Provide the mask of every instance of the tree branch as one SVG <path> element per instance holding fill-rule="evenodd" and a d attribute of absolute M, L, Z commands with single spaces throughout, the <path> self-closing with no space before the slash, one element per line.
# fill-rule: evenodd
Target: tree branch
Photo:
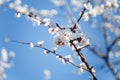
<path fill-rule="evenodd" d="M 82 62 L 85 63 L 86 66 L 89 72 L 93 77 L 93 80 L 97 80 L 96 76 L 94 72 L 92 70 L 93 67 L 90 66 L 86 60 L 84 56 L 80 51 L 81 51 L 81 49 L 77 49 L 76 45 L 72 42 L 74 41 L 70 41 L 70 42 L 73 46 L 75 49 L 75 50 L 81 59 Z"/>
<path fill-rule="evenodd" d="M 107 54 L 108 52 L 107 57 L 108 57 L 110 52 L 112 48 L 116 43 L 119 39 L 120 41 L 120 36 L 116 38 L 110 45 L 107 50 Z"/>
<path fill-rule="evenodd" d="M 119 76 L 117 72 L 111 63 L 107 60 L 106 63 L 108 67 L 114 76 L 115 78 L 115 80 L 120 80 Z"/>
<path fill-rule="evenodd" d="M 88 47 L 89 50 L 97 56 L 101 58 L 104 58 L 105 56 L 103 53 L 97 52 L 94 48 L 90 47 Z"/>

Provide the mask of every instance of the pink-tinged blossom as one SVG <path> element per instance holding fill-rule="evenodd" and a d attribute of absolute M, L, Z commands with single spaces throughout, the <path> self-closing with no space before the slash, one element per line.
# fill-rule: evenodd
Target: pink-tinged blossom
<path fill-rule="evenodd" d="M 67 55 L 65 56 L 66 60 L 68 60 L 69 62 L 73 62 L 71 56 L 72 55 Z"/>
<path fill-rule="evenodd" d="M 51 27 L 51 29 L 50 27 L 48 31 L 50 32 L 48 33 L 54 34 L 55 33 L 55 29 Z"/>
<path fill-rule="evenodd" d="M 85 63 L 80 63 L 80 72 L 84 72 L 86 70 L 86 66 Z"/>

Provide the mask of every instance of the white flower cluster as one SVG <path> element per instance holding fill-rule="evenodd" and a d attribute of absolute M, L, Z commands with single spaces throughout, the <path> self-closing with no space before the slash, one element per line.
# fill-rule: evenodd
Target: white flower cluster
<path fill-rule="evenodd" d="M 87 68 L 85 64 L 86 63 L 80 63 L 80 69 L 79 67 L 80 72 L 83 72 L 87 70 Z M 91 70 L 94 74 L 96 72 L 92 66 Z"/>
<path fill-rule="evenodd" d="M 40 48 L 42 48 L 44 41 L 39 41 L 38 40 L 37 45 L 39 45 Z M 34 48 L 35 46 L 35 44 L 31 42 L 29 44 L 30 48 Z"/>
<path fill-rule="evenodd" d="M 50 24 L 50 19 L 49 19 L 45 17 L 51 17 L 55 15 L 57 15 L 57 11 L 55 9 L 47 10 L 45 9 L 41 10 L 37 10 L 33 8 L 28 8 L 28 5 L 24 4 L 26 5 L 22 5 L 21 0 L 15 0 L 15 1 L 10 3 L 9 6 L 10 8 L 16 11 L 16 15 L 15 13 L 16 17 L 20 18 L 19 17 L 22 15 L 26 15 L 27 19 L 29 19 L 34 23 L 32 24 L 37 24 L 38 26 L 42 23 L 46 24 L 44 25 L 47 26 Z M 46 19 L 43 19 L 43 21 L 40 19 L 43 18 L 44 18 Z"/>
<path fill-rule="evenodd" d="M 114 6 L 112 7 L 117 8 L 119 7 L 118 0 L 106 0 L 106 6 L 110 7 Z"/>
<path fill-rule="evenodd" d="M 56 57 L 60 62 L 61 60 L 63 64 L 66 64 L 66 62 L 73 62 L 72 57 L 71 59 L 71 55 L 66 55 L 65 58 L 61 58 L 63 57 L 58 55 Z"/>
<path fill-rule="evenodd" d="M 60 29 L 57 27 L 58 28 L 53 28 L 53 27 L 49 29 L 49 31 L 51 34 L 55 34 L 54 39 L 54 43 L 55 41 L 56 46 L 61 46 L 68 45 L 73 48 L 73 47 L 70 42 L 72 39 L 73 41 L 73 42 L 77 47 L 78 48 L 82 48 L 88 45 L 89 45 L 89 41 L 83 33 L 79 31 L 81 30 L 77 29 L 75 30 L 77 31 L 73 32 L 72 33 L 71 29 L 67 29 L 63 28 L 64 29 Z"/>
<path fill-rule="evenodd" d="M 49 26 L 50 24 L 50 19 L 49 18 L 45 18 L 44 20 L 43 18 L 44 26 Z"/>
<path fill-rule="evenodd" d="M 0 65 L 0 80 L 4 80 L 6 77 L 6 75 L 5 70 L 9 68 L 11 68 L 12 64 L 12 60 L 15 56 L 15 53 L 12 51 L 8 53 L 6 49 L 4 48 L 2 48 L 1 52 Z"/>
<path fill-rule="evenodd" d="M 106 1 L 106 4 L 100 4 L 102 5 L 92 7 L 92 5 L 90 3 L 86 4 L 84 4 L 84 7 L 90 11 L 85 12 L 83 16 L 83 18 L 86 22 L 87 21 L 89 20 L 89 16 L 96 17 L 96 16 L 101 14 L 106 13 L 106 10 L 107 12 L 108 8 L 112 8 L 115 9 L 119 8 L 119 2 L 118 4 L 117 0 L 112 1 L 114 2 L 110 1 L 112 2 L 108 1 Z"/>
<path fill-rule="evenodd" d="M 10 8 L 15 10 L 17 12 L 28 15 L 29 14 L 28 7 L 27 5 L 23 5 L 22 7 L 21 2 L 21 0 L 15 0 L 15 1 L 9 4 L 9 6 Z"/>

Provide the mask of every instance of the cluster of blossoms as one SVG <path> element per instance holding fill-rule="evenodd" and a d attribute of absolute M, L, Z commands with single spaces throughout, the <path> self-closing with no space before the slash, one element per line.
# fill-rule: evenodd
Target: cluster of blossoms
<path fill-rule="evenodd" d="M 40 48 L 44 49 L 44 53 L 47 54 L 51 52 L 51 53 L 55 54 L 57 59 L 61 61 L 62 61 L 63 65 L 64 64 L 67 62 L 74 64 L 72 60 L 71 55 L 67 55 L 64 57 L 63 57 L 60 55 L 56 53 L 56 49 L 61 46 L 69 46 L 73 49 L 71 50 L 80 50 L 85 47 L 89 45 L 89 41 L 86 37 L 84 33 L 80 31 L 80 29 L 77 25 L 76 23 L 73 27 L 69 27 L 69 28 L 59 26 L 56 22 L 56 25 L 55 26 L 51 26 L 51 22 L 49 18 L 47 18 L 41 19 L 41 15 L 40 14 L 38 15 L 36 10 L 32 8 L 28 9 L 28 6 L 26 5 L 21 6 L 21 0 L 14 0 L 16 1 L 11 3 L 10 2 L 9 7 L 17 12 L 16 15 L 18 17 L 22 16 L 20 15 L 22 14 L 26 16 L 31 20 L 35 22 L 37 22 L 38 25 L 44 24 L 44 26 L 48 26 L 49 28 L 48 32 L 49 31 L 53 36 L 54 34 L 54 42 L 56 45 L 56 46 L 52 51 L 45 48 L 43 46 L 44 41 L 40 41 L 36 44 L 32 43 L 33 42 L 29 43 L 29 46 L 32 48 L 36 47 L 40 47 Z M 64 4 L 64 0 L 60 5 L 59 3 L 59 6 Z M 43 13 L 46 12 L 45 13 L 48 11 L 42 11 Z M 53 9 L 52 11 L 55 13 L 56 13 Z M 58 4 L 56 1 L 55 4 Z"/>
<path fill-rule="evenodd" d="M 45 15 L 47 15 L 48 12 L 50 17 L 50 15 L 55 15 L 58 13 L 54 10 L 48 11 L 44 10 L 39 13 L 40 12 L 32 8 L 29 9 L 27 5 L 23 5 L 22 7 L 21 2 L 21 0 L 15 0 L 15 1 L 10 3 L 9 6 L 12 9 L 16 11 L 16 15 L 18 18 L 22 15 L 21 14 L 26 16 L 26 17 L 32 21 L 37 23 L 39 25 L 44 24 L 45 27 L 46 25 L 49 29 L 48 31 L 52 34 L 54 35 L 54 42 L 56 45 L 56 47 L 55 49 L 51 50 L 48 49 L 44 47 L 43 46 L 44 41 L 40 41 L 36 44 L 32 43 L 33 42 L 29 43 L 29 45 L 31 48 L 38 47 L 44 49 L 44 53 L 46 54 L 51 53 L 55 54 L 57 59 L 61 61 L 62 61 L 63 64 L 67 63 L 66 62 L 70 63 L 75 66 L 81 69 L 82 71 L 80 72 L 86 71 L 84 70 L 88 70 L 93 76 L 94 77 L 95 77 L 94 75 L 94 71 L 91 72 L 91 71 L 93 68 L 90 69 L 88 64 L 85 59 L 84 57 L 81 57 L 82 55 L 83 54 L 79 53 L 81 50 L 83 48 L 89 45 L 89 41 L 86 37 L 86 35 L 82 32 L 78 26 L 78 22 L 76 22 L 73 26 L 68 28 L 67 27 L 63 27 L 59 26 L 56 22 L 56 25 L 54 26 L 52 25 L 51 27 L 51 22 L 49 18 L 46 18 L 42 19 L 41 16 L 45 17 Z M 72 48 L 72 50 L 75 50 L 79 55 L 79 57 L 83 58 L 81 59 L 85 61 L 81 61 L 85 63 L 84 65 L 79 65 L 79 66 L 75 64 L 72 60 L 71 55 L 67 55 L 64 57 L 59 54 L 56 53 L 56 49 L 57 48 L 61 46 L 68 46 Z M 58 6 L 61 6 L 65 4 L 65 0 L 55 0 L 54 3 L 55 4 Z M 91 6 L 89 3 L 89 5 L 85 5 L 87 9 L 87 6 L 90 7 L 88 6 L 92 7 Z M 27 42 L 26 44 L 28 44 Z M 86 66 L 87 64 L 88 66 Z"/>
<path fill-rule="evenodd" d="M 41 10 L 37 10 L 33 8 L 28 8 L 28 5 L 24 4 L 26 5 L 22 5 L 21 0 L 16 0 L 13 2 L 9 3 L 9 8 L 15 10 L 16 11 L 16 15 L 15 13 L 16 17 L 18 17 L 18 19 L 21 15 L 25 15 L 27 18 L 28 19 L 30 20 L 39 26 L 41 24 L 45 24 L 45 26 L 48 26 L 50 22 L 50 21 L 48 18 L 47 20 L 46 17 L 50 17 L 56 15 L 57 15 L 57 11 L 53 9 L 49 10 L 44 10 L 46 9 Z M 45 18 L 45 19 L 42 20 L 42 18 Z"/>
<path fill-rule="evenodd" d="M 79 67 L 80 72 L 83 72 L 87 70 L 87 68 L 85 64 L 86 63 L 80 63 L 80 69 Z M 91 70 L 94 74 L 96 72 L 92 66 L 91 69 L 92 68 Z"/>
<path fill-rule="evenodd" d="M 89 10 L 87 12 L 86 11 L 83 17 L 83 18 L 86 22 L 87 20 L 88 22 L 89 16 L 96 17 L 98 15 L 106 13 L 106 10 L 107 12 L 110 8 L 111 9 L 115 10 L 119 8 L 119 4 L 117 0 L 112 1 L 114 2 L 110 1 L 106 1 L 105 4 L 103 4 L 96 6 L 93 7 L 90 3 L 84 4 L 84 7 Z"/>
<path fill-rule="evenodd" d="M 68 45 L 69 46 L 73 49 L 71 50 L 74 50 L 74 48 L 72 44 L 70 43 L 72 42 L 76 45 L 78 49 L 80 49 L 84 47 L 89 45 L 89 41 L 84 34 L 84 33 L 81 32 L 79 28 L 76 27 L 74 30 L 71 26 L 71 28 L 67 28 L 63 27 L 65 28 L 61 28 L 55 27 L 57 28 L 52 27 L 51 28 L 50 27 L 48 31 L 52 34 L 54 35 L 54 41 L 57 47 L 60 46 Z"/>
<path fill-rule="evenodd" d="M 38 44 L 40 48 L 42 48 L 44 41 L 38 41 L 37 44 Z M 29 43 L 30 48 L 34 48 L 35 46 L 35 44 L 31 42 L 30 41 L 30 45 Z"/>
<path fill-rule="evenodd" d="M 80 66 L 77 66 L 73 61 L 71 55 L 67 55 L 64 57 L 57 53 L 56 50 L 59 48 L 57 47 L 64 46 L 68 46 L 72 48 L 72 50 L 80 50 L 85 47 L 89 45 L 89 40 L 88 40 L 83 32 L 81 32 L 79 27 L 76 26 L 78 25 L 74 25 L 74 27 L 67 28 L 63 27 L 60 27 L 56 22 L 56 27 L 53 27 L 49 26 L 49 30 L 48 30 L 50 34 L 54 35 L 54 41 L 56 45 L 56 47 L 54 49 L 50 50 L 44 47 L 43 46 L 44 41 L 40 41 L 36 44 L 38 45 L 31 43 L 33 42 L 29 43 L 29 45 L 31 48 L 38 47 L 44 49 L 44 53 L 47 55 L 50 53 L 52 53 L 56 55 L 56 58 L 64 64 L 67 62 L 72 64 L 73 65 L 74 65 L 79 68 L 81 72 L 83 72 L 87 70 L 87 68 L 85 64 L 81 66 L 82 63 L 81 62 Z M 92 70 L 93 70 L 92 72 L 94 73 L 95 72 L 93 68 Z"/>
<path fill-rule="evenodd" d="M 15 53 L 12 51 L 9 52 L 9 54 L 5 48 L 2 48 L 1 52 L 0 65 L 0 80 L 4 80 L 6 77 L 6 75 L 5 70 L 9 68 L 11 68 L 12 64 L 12 61 L 15 56 Z"/>

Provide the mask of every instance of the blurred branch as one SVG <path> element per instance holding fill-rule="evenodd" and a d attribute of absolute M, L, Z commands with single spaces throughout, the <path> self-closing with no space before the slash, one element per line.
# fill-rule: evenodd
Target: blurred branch
<path fill-rule="evenodd" d="M 77 23 L 76 22 L 76 20 L 74 16 L 72 11 L 67 2 L 67 0 L 64 0 L 65 2 L 64 6 L 66 10 L 66 12 L 69 14 L 66 14 L 70 16 L 69 17 L 73 24 Z"/>
<path fill-rule="evenodd" d="M 120 36 L 116 38 L 110 45 L 107 50 L 108 54 L 107 55 L 108 58 L 110 52 L 112 48 L 113 47 L 115 47 L 113 46 L 117 43 L 116 42 L 120 40 Z"/>
<path fill-rule="evenodd" d="M 97 52 L 94 48 L 90 47 L 87 48 L 94 54 L 101 58 L 104 58 L 105 56 L 103 53 L 99 52 Z"/>
<path fill-rule="evenodd" d="M 120 80 L 119 76 L 117 72 L 113 66 L 112 63 L 111 63 L 107 60 L 106 59 L 106 63 L 108 67 L 114 76 L 115 78 L 115 80 Z"/>

